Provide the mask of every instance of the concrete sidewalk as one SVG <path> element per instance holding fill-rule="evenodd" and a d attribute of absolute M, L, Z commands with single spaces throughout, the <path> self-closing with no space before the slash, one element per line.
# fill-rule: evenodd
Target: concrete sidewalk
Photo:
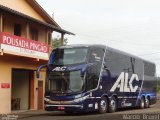
<path fill-rule="evenodd" d="M 30 110 L 26 111 L 14 111 L 10 114 L 14 115 L 18 115 L 18 119 L 31 117 L 36 116 L 40 116 L 43 115 L 41 116 L 52 114 L 56 113 L 54 112 L 55 113 L 51 112 L 50 112 L 43 110 Z"/>

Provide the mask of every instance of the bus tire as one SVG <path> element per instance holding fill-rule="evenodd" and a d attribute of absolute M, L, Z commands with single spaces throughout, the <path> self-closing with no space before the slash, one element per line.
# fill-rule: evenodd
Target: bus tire
<path fill-rule="evenodd" d="M 145 98 L 143 97 L 141 97 L 140 104 L 140 109 L 144 109 L 145 107 Z"/>
<path fill-rule="evenodd" d="M 149 108 L 150 106 L 150 102 L 149 97 L 146 97 L 145 102 L 145 108 Z"/>
<path fill-rule="evenodd" d="M 108 112 L 112 113 L 116 111 L 117 109 L 117 101 L 115 97 L 113 97 L 110 99 L 109 108 Z"/>
<path fill-rule="evenodd" d="M 107 97 L 102 97 L 99 104 L 99 108 L 98 113 L 103 114 L 107 112 L 108 106 L 108 102 L 106 98 Z"/>

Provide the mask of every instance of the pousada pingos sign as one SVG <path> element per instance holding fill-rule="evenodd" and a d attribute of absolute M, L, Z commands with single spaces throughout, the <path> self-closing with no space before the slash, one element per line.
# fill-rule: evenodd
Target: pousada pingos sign
<path fill-rule="evenodd" d="M 44 59 L 48 59 L 48 55 L 49 49 L 48 44 L 42 42 L 34 41 L 36 40 L 31 40 L 21 37 L 13 35 L 3 32 L 1 32 L 0 35 L 0 42 L 1 46 L 0 44 L 1 49 L 5 50 L 3 51 L 10 54 L 17 54 L 21 56 L 25 56 L 35 58 Z"/>

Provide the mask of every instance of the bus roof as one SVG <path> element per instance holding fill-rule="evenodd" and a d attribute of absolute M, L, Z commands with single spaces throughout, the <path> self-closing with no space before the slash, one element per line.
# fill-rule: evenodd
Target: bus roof
<path fill-rule="evenodd" d="M 107 49 L 121 54 L 125 54 L 124 55 L 133 57 L 137 59 L 141 59 L 140 60 L 154 64 L 156 64 L 152 62 L 144 59 L 138 56 L 133 55 L 129 53 L 116 49 L 105 45 L 97 44 L 75 44 L 71 45 L 68 45 L 59 47 L 60 49 L 63 48 L 73 48 L 86 47 L 90 48 L 95 47 L 105 48 L 103 49 L 107 48 Z"/>

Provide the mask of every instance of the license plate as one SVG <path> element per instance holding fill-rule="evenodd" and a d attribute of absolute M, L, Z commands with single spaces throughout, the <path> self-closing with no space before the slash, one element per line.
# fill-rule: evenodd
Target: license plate
<path fill-rule="evenodd" d="M 66 108 L 63 106 L 58 106 L 58 110 L 64 110 Z"/>

